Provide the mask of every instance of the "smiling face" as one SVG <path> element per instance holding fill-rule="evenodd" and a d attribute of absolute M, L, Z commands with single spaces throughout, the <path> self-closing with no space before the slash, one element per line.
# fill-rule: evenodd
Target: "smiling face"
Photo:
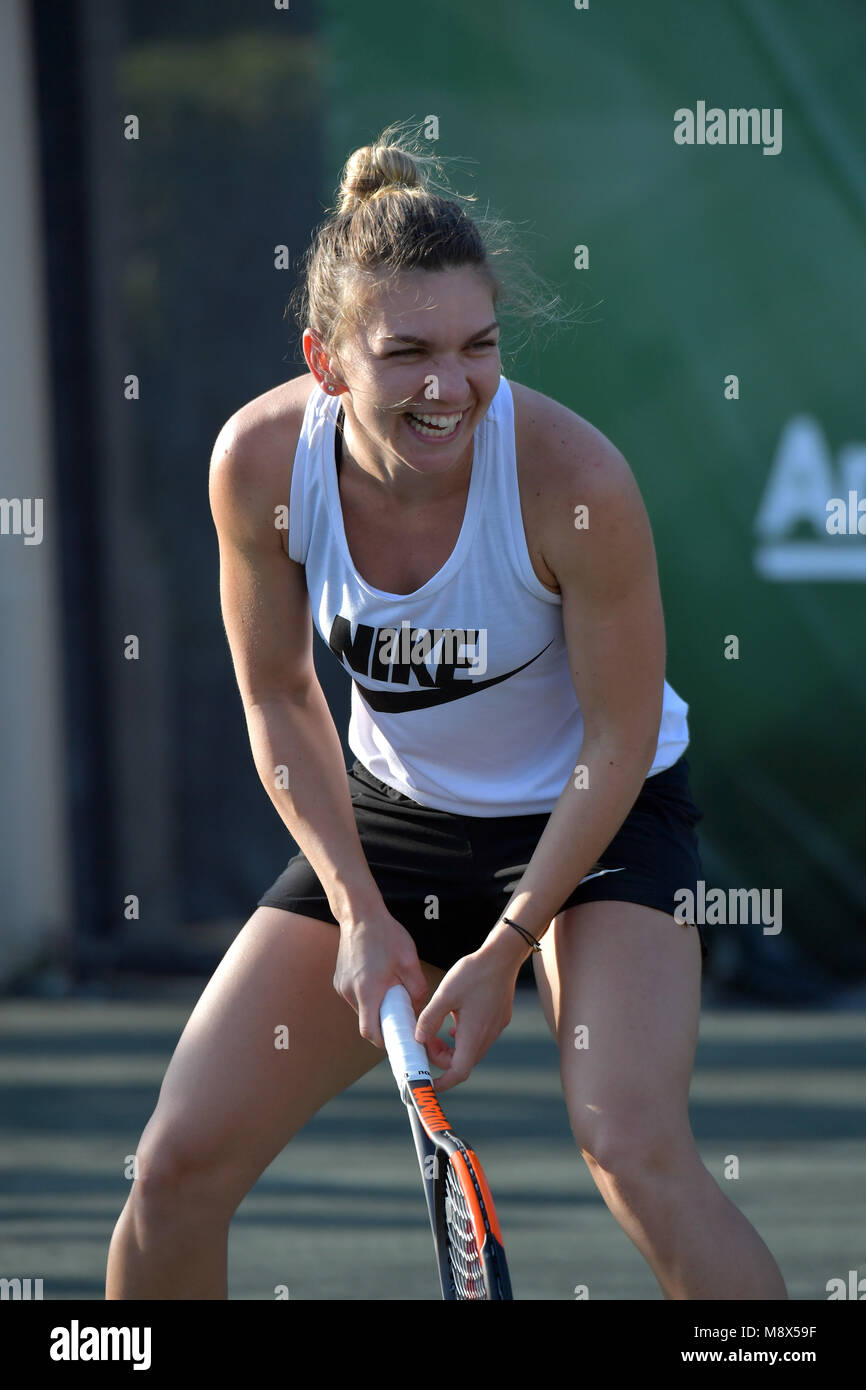
<path fill-rule="evenodd" d="M 321 350 L 309 329 L 304 335 L 304 350 L 309 366 L 320 381 L 329 374 L 337 382 L 346 414 L 346 440 L 351 455 L 364 470 L 383 482 L 400 485 L 408 469 L 417 474 L 449 473 L 471 464 L 474 430 L 487 412 L 500 383 L 499 329 L 490 288 L 476 268 L 469 266 L 435 272 L 412 270 L 374 284 L 362 326 L 349 333 L 334 357 Z"/>

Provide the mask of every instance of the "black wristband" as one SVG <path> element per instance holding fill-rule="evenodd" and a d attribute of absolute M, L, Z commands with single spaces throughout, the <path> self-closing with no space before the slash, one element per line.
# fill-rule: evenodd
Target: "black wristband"
<path fill-rule="evenodd" d="M 526 929 L 504 916 L 502 920 L 521 934 L 530 946 L 534 952 L 541 952 L 542 948 L 540 942 Z"/>

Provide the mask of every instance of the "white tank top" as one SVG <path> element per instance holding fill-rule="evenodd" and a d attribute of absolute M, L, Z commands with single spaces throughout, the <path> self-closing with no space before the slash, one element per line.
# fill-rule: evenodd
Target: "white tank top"
<path fill-rule="evenodd" d="M 343 523 L 334 449 L 339 401 L 316 384 L 307 401 L 291 482 L 288 546 L 289 557 L 305 566 L 313 622 L 352 680 L 349 748 L 372 775 L 424 806 L 470 816 L 488 817 L 551 812 L 578 760 L 584 725 L 571 676 L 562 622 L 560 596 L 544 588 L 533 570 L 523 528 L 516 464 L 513 397 L 505 377 L 476 433 L 465 516 L 456 546 L 440 570 L 412 594 L 396 595 L 372 587 L 354 568 Z M 672 765 L 688 746 L 687 705 L 665 681 L 663 709 L 652 775 Z"/>

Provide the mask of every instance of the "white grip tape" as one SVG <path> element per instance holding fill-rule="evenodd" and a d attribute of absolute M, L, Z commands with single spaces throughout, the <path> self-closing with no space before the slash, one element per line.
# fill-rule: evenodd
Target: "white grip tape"
<path fill-rule="evenodd" d="M 404 1084 L 407 1080 L 422 1079 L 430 1080 L 429 1060 L 425 1048 L 415 1040 L 416 1019 L 409 994 L 403 985 L 395 985 L 388 989 L 383 999 L 380 1011 L 380 1018 L 383 1038 L 395 1079 L 402 1094 Z"/>

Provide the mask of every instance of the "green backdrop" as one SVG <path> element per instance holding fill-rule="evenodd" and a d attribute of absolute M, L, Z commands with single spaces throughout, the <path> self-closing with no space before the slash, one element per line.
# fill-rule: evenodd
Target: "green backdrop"
<path fill-rule="evenodd" d="M 503 359 L 504 372 L 560 400 L 603 430 L 626 455 L 639 483 L 653 523 L 667 621 L 669 682 L 690 705 L 692 786 L 704 814 L 700 829 L 706 879 L 712 885 L 783 889 L 783 937 L 763 939 L 771 954 L 793 942 L 834 973 L 866 970 L 865 779 L 866 768 L 866 536 L 828 537 L 819 511 L 821 471 L 838 496 L 845 478 L 865 477 L 862 345 L 866 320 L 866 154 L 862 108 L 866 13 L 860 3 L 664 3 L 501 3 L 467 6 L 455 0 L 408 8 L 399 0 L 354 7 L 331 1 L 322 7 L 324 206 L 346 156 L 393 120 L 439 118 L 438 151 L 476 161 L 453 182 L 519 225 L 535 267 L 586 317 L 577 327 Z M 759 145 L 678 145 L 674 140 L 674 111 L 708 107 L 782 110 L 782 151 L 766 156 Z M 574 247 L 589 246 L 589 268 L 574 269 Z M 739 659 L 725 659 L 725 638 L 739 638 Z M 728 374 L 738 377 L 738 399 L 725 398 Z M 771 524 L 757 530 L 763 506 Z"/>

